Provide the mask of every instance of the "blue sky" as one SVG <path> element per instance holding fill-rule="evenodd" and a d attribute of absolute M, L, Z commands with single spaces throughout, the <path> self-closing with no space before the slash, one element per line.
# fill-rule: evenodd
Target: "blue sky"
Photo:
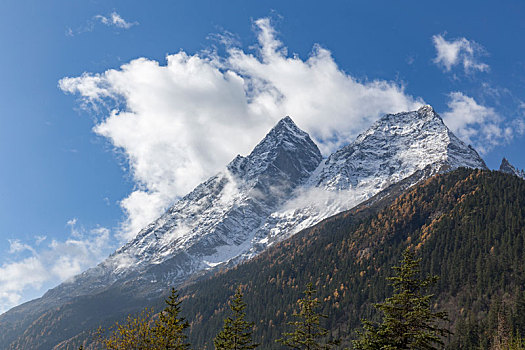
<path fill-rule="evenodd" d="M 318 141 L 325 154 L 346 143 L 382 113 L 402 111 L 424 103 L 431 104 L 462 139 L 475 145 L 491 168 L 497 168 L 504 155 L 518 168 L 525 168 L 523 153 L 525 146 L 525 44 L 525 2 L 459 1 L 381 1 L 102 1 L 59 0 L 51 1 L 7 0 L 0 3 L 0 164 L 0 311 L 37 296 L 57 283 L 97 263 L 164 208 L 239 153 L 246 154 L 278 118 L 288 114 Z"/>

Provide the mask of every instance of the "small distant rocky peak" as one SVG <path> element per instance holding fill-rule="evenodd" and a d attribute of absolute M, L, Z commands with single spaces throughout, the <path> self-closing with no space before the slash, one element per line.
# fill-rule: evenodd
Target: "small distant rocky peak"
<path fill-rule="evenodd" d="M 499 171 L 510 174 L 518 176 L 525 179 L 525 172 L 524 170 L 520 170 L 516 168 L 504 157 L 502 160 L 499 170 Z"/>
<path fill-rule="evenodd" d="M 508 160 L 504 157 L 502 160 L 499 170 L 499 171 L 507 173 L 514 173 L 516 169 L 512 166 Z"/>

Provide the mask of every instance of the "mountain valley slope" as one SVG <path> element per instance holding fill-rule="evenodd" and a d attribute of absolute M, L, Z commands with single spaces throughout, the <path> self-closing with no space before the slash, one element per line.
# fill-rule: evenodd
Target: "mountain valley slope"
<path fill-rule="evenodd" d="M 342 339 L 345 346 L 353 338 L 362 318 L 376 319 L 378 315 L 372 304 L 384 300 L 391 292 L 387 278 L 392 275 L 391 266 L 397 265 L 404 249 L 411 246 L 422 259 L 421 266 L 424 273 L 437 275 L 441 278 L 431 291 L 435 296 L 435 308 L 448 310 L 451 329 L 460 328 L 449 341 L 449 349 L 489 348 L 502 313 L 506 318 L 510 331 L 525 334 L 525 268 L 525 180 L 502 172 L 461 168 L 444 174 L 439 174 L 413 185 L 422 174 L 393 185 L 382 193 L 348 211 L 342 212 L 298 233 L 287 240 L 277 243 L 256 257 L 233 268 L 215 273 L 180 289 L 183 314 L 191 323 L 190 340 L 195 348 L 212 349 L 211 340 L 222 326 L 229 300 L 238 285 L 242 287 L 247 308 L 247 319 L 255 321 L 254 338 L 261 343 L 261 349 L 276 349 L 274 340 L 281 336 L 296 309 L 296 302 L 307 283 L 312 282 L 317 290 L 317 296 L 321 302 L 321 312 L 328 316 L 324 324 L 330 331 L 330 337 Z M 12 347 L 16 349 L 31 348 L 58 330 L 63 330 L 73 320 L 63 315 L 74 315 L 78 321 L 85 319 L 84 311 L 90 302 L 78 300 L 48 313 L 47 317 L 36 321 Z M 92 333 L 85 329 L 59 344 L 56 349 L 76 348 L 81 344 L 88 346 L 92 340 Z M 105 300 L 109 306 L 126 305 L 131 290 L 119 297 L 115 295 Z M 143 300 L 141 305 L 162 309 L 162 295 L 154 300 Z"/>
<path fill-rule="evenodd" d="M 289 331 L 286 322 L 295 320 L 289 316 L 296 312 L 296 303 L 307 283 L 312 282 L 317 290 L 322 313 L 328 316 L 324 325 L 331 330 L 331 337 L 347 340 L 353 338 L 363 318 L 376 319 L 379 315 L 372 305 L 383 300 L 392 293 L 386 278 L 392 275 L 391 267 L 398 264 L 404 249 L 411 247 L 422 260 L 421 264 L 424 274 L 436 274 L 440 279 L 431 291 L 435 296 L 435 307 L 448 311 L 451 329 L 460 329 L 449 340 L 449 349 L 489 348 L 503 314 L 510 333 L 525 335 L 525 190 L 525 180 L 500 172 L 462 168 L 442 175 L 437 175 L 403 191 L 360 205 L 353 209 L 336 215 L 276 245 L 248 262 L 182 289 L 184 314 L 192 324 L 190 339 L 195 346 L 211 345 L 210 341 L 222 325 L 228 300 L 238 285 L 242 286 L 249 320 L 255 321 L 254 339 L 262 343 L 261 349 L 275 349 L 275 341 L 283 331 Z"/>
<path fill-rule="evenodd" d="M 0 316 L 0 348 L 20 339 L 36 320 L 57 315 L 55 311 L 68 309 L 69 305 L 84 305 L 88 311 L 81 325 L 68 332 L 57 329 L 47 334 L 48 344 L 56 344 L 75 335 L 80 330 L 104 319 L 112 320 L 129 311 L 140 301 L 155 300 L 167 286 L 178 285 L 201 274 L 251 259 L 271 246 L 328 217 L 353 207 L 411 176 L 411 185 L 440 172 L 447 171 L 463 166 L 486 169 L 486 165 L 475 151 L 454 136 L 430 106 L 425 106 L 416 111 L 386 115 L 359 136 L 354 142 L 323 159 L 315 143 L 287 117 L 278 123 L 247 157 L 237 156 L 223 171 L 201 184 L 196 189 L 169 208 L 165 214 L 142 230 L 137 236 L 99 265 L 47 292 L 43 297 L 17 307 Z M 96 305 L 103 300 L 119 300 L 123 295 L 130 298 L 121 305 L 110 305 L 104 310 Z"/>

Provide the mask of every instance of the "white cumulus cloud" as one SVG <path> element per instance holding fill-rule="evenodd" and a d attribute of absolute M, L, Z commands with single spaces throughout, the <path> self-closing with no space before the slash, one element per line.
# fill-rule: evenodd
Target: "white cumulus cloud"
<path fill-rule="evenodd" d="M 488 65 L 479 61 L 479 56 L 485 55 L 486 53 L 482 46 L 475 42 L 464 38 L 464 37 L 448 41 L 442 34 L 432 36 L 437 55 L 434 59 L 434 63 L 444 68 L 448 73 L 455 65 L 462 65 L 465 73 L 470 73 L 474 71 L 489 71 L 489 66 Z"/>
<path fill-rule="evenodd" d="M 449 110 L 442 114 L 443 119 L 447 126 L 459 137 L 464 141 L 470 144 L 477 150 L 484 154 L 494 147 L 512 139 L 514 136 L 524 134 L 523 120 L 517 119 L 509 122 L 498 113 L 494 108 L 485 106 L 477 102 L 475 99 L 460 92 L 450 92 L 449 97 L 448 106 Z"/>
<path fill-rule="evenodd" d="M 164 64 L 145 58 L 136 59 L 120 67 L 100 73 L 86 73 L 78 77 L 65 77 L 58 84 L 64 92 L 79 95 L 83 106 L 100 110 L 114 106 L 93 128 L 96 133 L 105 137 L 127 157 L 137 189 L 120 203 L 128 216 L 123 228 L 122 239 L 129 239 L 164 210 L 176 199 L 192 190 L 196 185 L 222 168 L 237 154 L 247 154 L 280 118 L 289 115 L 316 140 L 325 155 L 351 140 L 381 114 L 415 109 L 424 102 L 406 94 L 403 86 L 394 82 L 380 80 L 362 81 L 342 71 L 334 61 L 329 51 L 317 45 L 307 59 L 288 55 L 285 47 L 277 38 L 269 19 L 263 18 L 255 22 L 259 42 L 252 54 L 236 46 L 227 47 L 227 53 L 223 58 L 213 53 L 189 54 L 183 51 L 168 55 Z"/>
<path fill-rule="evenodd" d="M 0 313 L 20 303 L 29 290 L 44 290 L 77 274 L 94 265 L 107 256 L 111 249 L 110 242 L 110 233 L 108 229 L 101 227 L 85 232 L 70 222 L 71 234 L 65 241 L 52 240 L 48 244 L 44 244 L 46 237 L 42 236 L 35 236 L 35 246 L 16 240 L 9 240 L 9 252 L 12 256 L 9 260 L 0 265 Z"/>

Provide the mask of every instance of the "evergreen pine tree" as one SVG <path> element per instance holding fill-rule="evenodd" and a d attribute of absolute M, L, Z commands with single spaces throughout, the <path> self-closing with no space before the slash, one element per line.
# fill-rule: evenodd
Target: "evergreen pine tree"
<path fill-rule="evenodd" d="M 219 332 L 214 340 L 215 349 L 220 350 L 234 350 L 253 349 L 260 345 L 252 342 L 252 331 L 254 324 L 245 320 L 245 313 L 246 305 L 243 300 L 243 295 L 240 285 L 237 289 L 232 301 L 229 303 L 233 316 L 228 316 L 225 320 L 223 329 Z"/>
<path fill-rule="evenodd" d="M 415 259 L 413 252 L 408 249 L 403 254 L 403 259 L 400 267 L 393 267 L 396 271 L 396 276 L 389 278 L 394 289 L 394 295 L 382 303 L 377 304 L 374 306 L 384 314 L 383 321 L 380 325 L 364 320 L 364 332 L 359 332 L 359 338 L 354 343 L 354 349 L 433 349 L 442 348 L 444 344 L 442 337 L 450 333 L 438 323 L 448 320 L 445 312 L 432 312 L 430 306 L 430 302 L 433 295 L 429 294 L 425 295 L 424 291 L 437 280 L 437 276 L 431 276 L 423 279 L 419 279 L 420 271 L 419 264 L 421 259 Z"/>
<path fill-rule="evenodd" d="M 293 314 L 300 320 L 287 323 L 294 327 L 294 331 L 289 333 L 283 333 L 283 338 L 276 340 L 289 348 L 298 349 L 312 350 L 319 349 L 327 349 L 335 344 L 327 343 L 323 343 L 320 341 L 328 335 L 328 331 L 320 325 L 320 318 L 326 318 L 326 316 L 319 313 L 315 310 L 319 307 L 320 303 L 313 295 L 317 292 L 313 288 L 312 283 L 308 283 L 306 290 L 304 291 L 305 297 L 299 300 L 300 310 L 299 314 Z"/>
<path fill-rule="evenodd" d="M 184 318 L 179 317 L 181 300 L 179 300 L 179 296 L 174 288 L 171 289 L 171 295 L 165 300 L 166 306 L 164 310 L 159 314 L 159 318 L 156 320 L 155 325 L 152 329 L 153 341 L 153 349 L 178 350 L 190 349 L 190 345 L 186 341 L 187 337 L 184 331 L 189 327 L 189 323 Z"/>

